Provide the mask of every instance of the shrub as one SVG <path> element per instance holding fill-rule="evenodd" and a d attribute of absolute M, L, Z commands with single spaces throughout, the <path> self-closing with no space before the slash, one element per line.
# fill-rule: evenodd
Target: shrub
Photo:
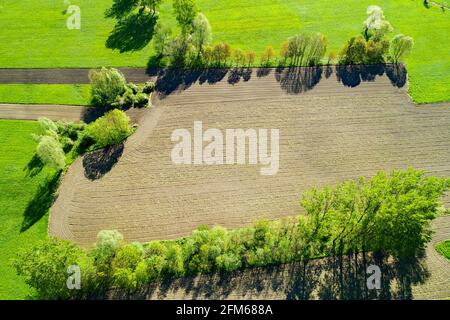
<path fill-rule="evenodd" d="M 54 238 L 51 238 L 37 244 L 28 250 L 21 251 L 13 261 L 13 264 L 18 274 L 24 277 L 27 284 L 36 290 L 37 298 L 42 299 L 66 299 L 75 294 L 77 290 L 68 290 L 66 282 L 68 275 L 67 270 L 70 265 L 78 265 L 83 255 L 83 251 L 74 244 L 67 241 Z"/>
<path fill-rule="evenodd" d="M 414 44 L 413 38 L 402 34 L 398 34 L 391 40 L 390 45 L 390 57 L 393 63 L 397 63 L 403 59 L 405 57 L 410 54 L 411 51 Z"/>
<path fill-rule="evenodd" d="M 53 136 L 42 136 L 36 150 L 36 152 L 40 160 L 46 165 L 57 170 L 62 170 L 65 166 L 65 155 L 64 151 L 60 142 L 56 140 Z"/>
<path fill-rule="evenodd" d="M 122 95 L 125 91 L 126 87 L 126 81 L 122 73 L 116 69 L 110 68 L 103 68 L 100 70 L 90 72 L 89 76 L 91 83 L 91 101 L 94 106 L 105 108 L 110 108 L 115 101 L 116 101 L 117 97 Z"/>
<path fill-rule="evenodd" d="M 85 133 L 95 141 L 98 148 L 102 148 L 120 143 L 130 135 L 132 131 L 130 127 L 130 120 L 128 116 L 122 111 L 115 109 L 107 113 L 88 126 Z"/>

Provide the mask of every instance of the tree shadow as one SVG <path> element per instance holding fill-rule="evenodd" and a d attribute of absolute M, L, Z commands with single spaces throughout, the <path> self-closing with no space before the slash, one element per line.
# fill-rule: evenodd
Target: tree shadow
<path fill-rule="evenodd" d="M 258 78 L 265 77 L 269 75 L 272 71 L 272 69 L 270 68 L 265 68 L 261 67 L 263 68 L 258 68 L 256 74 Z"/>
<path fill-rule="evenodd" d="M 160 98 L 162 99 L 166 96 L 179 91 L 185 90 L 198 81 L 201 85 L 206 83 L 210 84 L 214 84 L 223 80 L 228 71 L 227 69 L 198 69 L 194 70 L 176 69 L 162 69 L 157 72 L 156 89 Z"/>
<path fill-rule="evenodd" d="M 386 74 L 390 80 L 393 86 L 395 86 L 399 88 L 401 88 L 406 84 L 407 80 L 407 71 L 404 65 L 402 64 L 389 64 L 391 65 L 386 65 Z"/>
<path fill-rule="evenodd" d="M 105 13 L 105 17 L 108 18 L 115 18 L 119 19 L 123 17 L 134 9 L 135 5 L 135 1 L 123 0 L 114 0 L 113 3 L 112 7 L 108 9 Z"/>
<path fill-rule="evenodd" d="M 39 185 L 37 190 L 33 198 L 29 202 L 23 214 L 23 219 L 21 227 L 20 232 L 24 232 L 34 225 L 37 222 L 46 214 L 52 205 L 55 199 L 55 194 L 58 187 L 61 174 L 61 171 L 58 173 L 46 178 L 44 182 Z"/>
<path fill-rule="evenodd" d="M 312 67 L 299 67 L 277 68 L 275 74 L 275 78 L 280 84 L 281 88 L 289 94 L 297 94 L 308 91 L 312 89 L 321 81 L 323 69 L 321 66 L 316 66 Z"/>
<path fill-rule="evenodd" d="M 150 14 L 132 14 L 118 21 L 106 42 L 106 47 L 110 49 L 117 50 L 121 53 L 140 50 L 144 48 L 151 40 L 153 36 L 155 27 L 158 17 Z"/>
<path fill-rule="evenodd" d="M 336 72 L 338 81 L 342 83 L 344 86 L 353 87 L 359 86 L 363 82 L 374 82 L 377 76 L 381 77 L 386 73 L 393 86 L 400 88 L 406 84 L 407 80 L 407 71 L 404 65 L 400 64 L 391 64 L 383 65 L 377 64 L 379 65 L 340 65 L 336 66 Z"/>
<path fill-rule="evenodd" d="M 92 122 L 93 122 L 100 117 L 102 117 L 108 110 L 104 108 L 96 107 L 87 107 L 83 109 L 83 112 L 81 116 L 82 121 L 83 121 L 88 124 Z"/>
<path fill-rule="evenodd" d="M 241 79 L 245 82 L 249 81 L 251 78 L 252 73 L 252 69 L 248 68 L 232 68 L 228 73 L 228 80 L 227 80 L 229 84 L 233 85 L 241 81 Z"/>
<path fill-rule="evenodd" d="M 192 299 L 226 299 L 232 297 L 267 299 L 275 294 L 277 298 L 285 298 L 289 300 L 306 300 L 310 299 L 331 300 L 365 300 L 412 299 L 412 286 L 423 283 L 431 276 L 424 264 L 423 255 L 407 258 L 378 257 L 371 255 L 354 254 L 348 255 L 296 262 L 290 264 L 249 269 L 227 273 L 216 273 L 157 281 L 149 285 L 139 287 L 132 295 L 117 291 L 109 295 L 110 298 L 145 299 L 153 298 L 164 299 L 173 294 L 188 297 Z M 376 265 L 380 267 L 381 273 L 381 289 L 368 289 L 367 284 L 368 277 L 372 274 L 366 272 L 369 265 Z"/>
<path fill-rule="evenodd" d="M 34 154 L 34 155 L 30 161 L 27 164 L 23 170 L 24 171 L 26 172 L 26 177 L 34 177 L 41 172 L 44 167 L 44 165 L 43 163 L 37 155 L 38 154 Z"/>
<path fill-rule="evenodd" d="M 108 147 L 104 149 L 95 151 L 94 151 L 83 156 L 83 164 L 85 177 L 91 180 L 96 180 L 102 177 L 111 170 L 121 157 L 123 153 L 124 147 L 124 143 L 120 143 L 120 144 Z"/>
<path fill-rule="evenodd" d="M 338 81 L 342 83 L 344 86 L 353 87 L 359 86 L 363 81 L 375 81 L 376 76 L 382 76 L 385 71 L 384 65 L 337 65 L 336 68 L 336 73 Z"/>

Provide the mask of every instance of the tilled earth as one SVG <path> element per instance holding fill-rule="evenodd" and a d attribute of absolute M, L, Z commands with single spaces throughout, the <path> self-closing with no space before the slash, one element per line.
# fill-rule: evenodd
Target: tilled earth
<path fill-rule="evenodd" d="M 155 98 L 154 107 L 141 117 L 139 130 L 122 146 L 88 155 L 76 161 L 66 174 L 50 214 L 49 233 L 85 245 L 92 244 L 101 229 L 117 229 L 130 241 L 148 241 L 154 239 L 172 239 L 188 235 L 192 230 L 201 225 L 220 225 L 231 228 L 241 227 L 263 218 L 273 219 L 302 213 L 300 202 L 302 192 L 313 187 L 336 183 L 361 176 L 371 176 L 380 170 L 404 169 L 412 165 L 436 176 L 450 176 L 450 104 L 414 106 L 406 92 L 406 85 L 402 76 L 385 75 L 384 71 L 360 69 L 343 70 L 308 68 L 307 69 L 214 71 L 185 73 L 177 72 L 162 74 L 158 81 L 159 97 Z M 203 121 L 203 130 L 214 127 L 221 130 L 238 128 L 247 129 L 280 129 L 280 168 L 275 176 L 260 175 L 260 165 L 174 165 L 171 160 L 172 143 L 171 135 L 174 130 L 185 128 L 192 133 L 194 121 Z M 443 200 L 449 205 L 450 196 Z"/>

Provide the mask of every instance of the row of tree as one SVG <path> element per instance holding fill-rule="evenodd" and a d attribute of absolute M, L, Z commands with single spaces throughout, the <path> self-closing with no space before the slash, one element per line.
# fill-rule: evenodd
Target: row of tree
<path fill-rule="evenodd" d="M 381 172 L 369 180 L 362 178 L 322 189 L 313 189 L 305 193 L 301 202 L 306 215 L 275 221 L 259 221 L 251 227 L 230 230 L 220 227 L 201 227 L 194 231 L 191 236 L 175 241 L 155 241 L 145 244 L 136 243 L 126 244 L 118 231 L 100 231 L 95 248 L 83 250 L 66 241 L 52 239 L 19 254 L 14 263 L 18 273 L 24 277 L 29 285 L 35 288 L 40 298 L 51 298 L 88 297 L 102 294 L 110 288 L 117 288 L 130 292 L 155 280 L 192 274 L 236 270 L 242 268 L 279 264 L 331 255 L 340 256 L 345 254 L 375 252 L 396 256 L 414 256 L 431 238 L 430 222 L 438 213 L 441 197 L 450 187 L 450 179 L 430 177 L 415 169 L 395 171 L 391 174 Z M 72 265 L 80 266 L 81 273 L 81 290 L 70 291 L 66 289 L 67 268 Z"/>
<path fill-rule="evenodd" d="M 156 34 L 154 38 L 154 47 L 159 58 L 169 57 L 171 66 L 187 66 L 196 67 L 201 66 L 224 67 L 231 65 L 243 67 L 254 65 L 256 54 L 252 51 L 245 52 L 239 48 L 233 49 L 226 43 L 220 43 L 210 46 L 212 35 L 210 24 L 205 16 L 201 13 L 197 13 L 195 4 L 181 9 L 183 1 L 179 0 L 175 11 L 182 30 L 181 35 L 175 38 L 171 38 L 172 32 L 169 28 L 159 24 L 156 29 Z M 368 17 L 364 24 L 361 36 L 351 38 L 343 47 L 340 53 L 338 62 L 344 64 L 369 64 L 390 62 L 397 63 L 410 53 L 414 43 L 412 38 L 401 34 L 395 36 L 389 41 L 385 39 L 393 29 L 390 23 L 386 20 L 380 6 L 370 6 L 367 11 Z M 260 62 L 262 66 L 269 66 L 273 63 L 285 66 L 312 66 L 321 64 L 327 50 L 327 38 L 323 34 L 317 33 L 310 34 L 302 33 L 290 38 L 282 44 L 279 54 L 278 61 L 273 61 L 278 55 L 272 46 L 267 47 L 261 55 Z M 336 61 L 337 55 L 332 51 L 328 57 L 328 63 Z M 188 18 L 181 16 L 180 12 L 190 12 Z"/>

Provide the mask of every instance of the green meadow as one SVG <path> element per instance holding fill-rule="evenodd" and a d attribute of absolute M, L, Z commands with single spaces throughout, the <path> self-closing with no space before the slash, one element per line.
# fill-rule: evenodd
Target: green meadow
<path fill-rule="evenodd" d="M 0 84 L 0 103 L 10 103 L 33 104 L 57 104 L 80 105 L 89 105 L 90 101 L 90 85 L 79 85 L 39 84 L 26 85 L 22 84 Z"/>
<path fill-rule="evenodd" d="M 31 138 L 31 134 L 36 131 L 38 123 L 29 121 L 0 121 L 0 209 L 0 273 L 1 277 L 0 284 L 0 299 L 25 299 L 30 292 L 29 288 L 10 265 L 11 260 L 19 250 L 33 245 L 38 241 L 47 237 L 47 210 L 39 210 L 45 207 L 45 203 L 49 198 L 49 183 L 53 182 L 56 174 L 51 170 L 45 169 L 39 172 L 28 171 L 28 165 L 33 158 L 36 146 L 36 142 Z"/>
<path fill-rule="evenodd" d="M 266 46 L 271 45 L 278 49 L 286 38 L 302 31 L 313 32 L 322 32 L 328 36 L 329 51 L 338 52 L 344 42 L 361 31 L 362 23 L 366 17 L 366 10 L 369 5 L 378 5 L 382 7 L 386 17 L 395 28 L 393 34 L 402 33 L 413 37 L 416 43 L 412 54 L 406 61 L 410 77 L 409 93 L 415 101 L 419 103 L 446 101 L 450 100 L 450 61 L 448 57 L 450 50 L 450 43 L 447 39 L 450 22 L 449 11 L 444 12 L 435 6 L 427 10 L 421 0 L 344 0 L 331 2 L 324 0 L 307 1 L 291 0 L 239 0 L 198 0 L 198 5 L 210 21 L 213 32 L 214 42 L 226 41 L 234 47 L 245 49 L 251 49 L 260 54 Z M 4 0 L 0 3 L 0 41 L 3 45 L 0 49 L 0 68 L 35 68 L 123 66 L 145 67 L 152 54 L 151 45 L 137 52 L 120 53 L 106 48 L 105 43 L 114 25 L 114 20 L 104 18 L 104 11 L 111 5 L 112 0 L 75 0 L 71 2 L 81 7 L 81 30 L 68 30 L 65 25 L 67 17 L 63 0 L 24 1 Z M 164 0 L 160 10 L 160 20 L 177 28 L 172 14 L 172 5 L 170 0 Z M 16 102 L 22 100 L 17 95 Z"/>

